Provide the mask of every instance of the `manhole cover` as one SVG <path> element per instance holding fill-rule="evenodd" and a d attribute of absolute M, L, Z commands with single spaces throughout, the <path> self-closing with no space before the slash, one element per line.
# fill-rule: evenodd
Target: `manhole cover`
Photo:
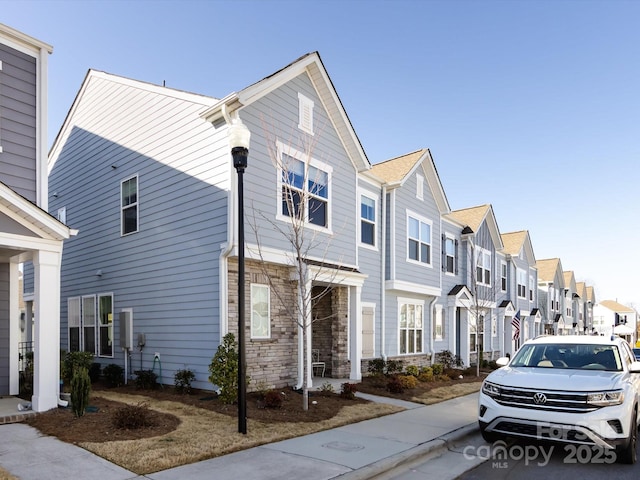
<path fill-rule="evenodd" d="M 364 449 L 363 445 L 354 444 L 345 442 L 333 441 L 335 442 L 331 442 L 321 445 L 326 448 L 348 452 Z"/>

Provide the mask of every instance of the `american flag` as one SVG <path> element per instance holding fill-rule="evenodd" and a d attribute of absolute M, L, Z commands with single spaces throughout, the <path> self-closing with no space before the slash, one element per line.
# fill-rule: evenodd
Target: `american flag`
<path fill-rule="evenodd" d="M 515 340 L 519 338 L 520 332 L 520 311 L 518 311 L 514 316 L 511 323 L 513 328 L 514 333 L 513 338 Z"/>

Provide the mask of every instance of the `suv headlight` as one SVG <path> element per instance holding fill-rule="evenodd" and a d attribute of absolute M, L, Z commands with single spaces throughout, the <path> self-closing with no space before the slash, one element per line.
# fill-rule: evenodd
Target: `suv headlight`
<path fill-rule="evenodd" d="M 598 406 L 608 406 L 622 404 L 624 400 L 624 393 L 621 389 L 616 391 L 595 392 L 587 394 L 587 403 Z"/>
<path fill-rule="evenodd" d="M 499 397 L 501 394 L 501 390 L 499 386 L 490 382 L 486 381 L 482 384 L 482 389 L 483 393 L 491 397 Z"/>

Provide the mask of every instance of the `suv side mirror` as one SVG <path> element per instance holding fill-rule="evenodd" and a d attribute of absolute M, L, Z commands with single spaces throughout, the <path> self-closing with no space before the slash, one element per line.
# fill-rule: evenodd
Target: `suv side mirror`
<path fill-rule="evenodd" d="M 496 360 L 496 364 L 500 367 L 506 366 L 509 363 L 510 359 L 509 357 L 501 357 Z M 640 362 L 638 362 L 639 364 L 639 368 L 640 366 Z"/>

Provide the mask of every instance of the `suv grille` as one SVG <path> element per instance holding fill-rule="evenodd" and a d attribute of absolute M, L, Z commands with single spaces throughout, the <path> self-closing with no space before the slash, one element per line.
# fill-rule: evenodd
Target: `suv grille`
<path fill-rule="evenodd" d="M 587 403 L 587 393 L 547 390 L 538 390 L 522 388 L 505 387 L 501 385 L 500 390 L 500 395 L 493 397 L 496 402 L 504 406 L 517 407 L 537 410 L 554 411 L 574 413 L 583 413 L 597 410 L 599 407 Z"/>

